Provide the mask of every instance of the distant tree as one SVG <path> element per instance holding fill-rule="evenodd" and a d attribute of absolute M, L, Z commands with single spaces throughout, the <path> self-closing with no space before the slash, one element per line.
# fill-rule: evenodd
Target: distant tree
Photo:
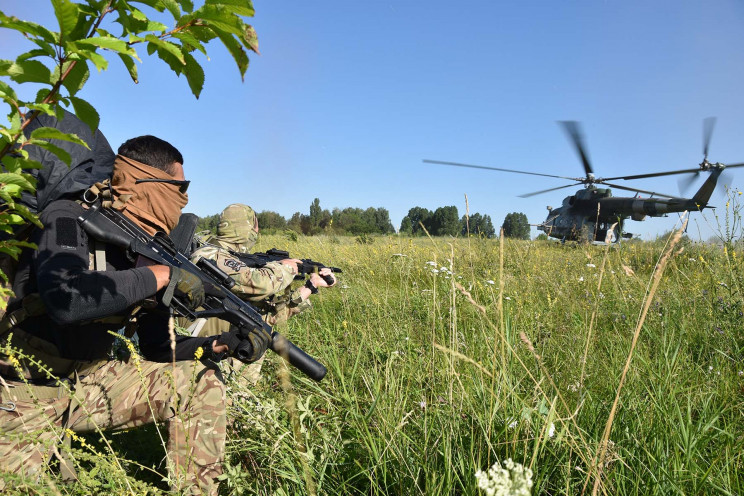
<path fill-rule="evenodd" d="M 403 220 L 401 224 L 401 230 L 403 229 L 404 223 L 411 226 L 411 235 L 423 235 L 422 223 L 429 230 L 429 224 L 432 212 L 425 208 L 416 206 L 410 209 L 407 215 Z"/>
<path fill-rule="evenodd" d="M 484 236 L 488 238 L 491 238 L 495 236 L 495 230 L 489 215 L 482 215 L 479 213 L 475 213 L 468 218 L 467 220 L 465 215 L 461 219 L 461 235 L 467 235 L 469 226 L 469 233 L 472 234 Z"/>
<path fill-rule="evenodd" d="M 216 214 L 208 216 L 199 218 L 196 229 L 197 232 L 208 231 L 212 233 L 216 233 L 217 227 L 219 223 L 220 214 Z"/>
<path fill-rule="evenodd" d="M 413 233 L 413 228 L 411 220 L 408 216 L 406 216 L 402 219 L 399 231 L 400 234 L 412 235 Z"/>
<path fill-rule="evenodd" d="M 288 228 L 299 233 L 302 233 L 302 219 L 304 216 L 299 212 L 295 212 L 290 219 L 287 224 Z"/>
<path fill-rule="evenodd" d="M 455 236 L 460 233 L 461 229 L 460 221 L 456 206 L 447 206 L 437 208 L 431 216 L 430 227 L 428 225 L 427 227 L 432 235 L 443 236 L 449 235 L 451 236 Z"/>
<path fill-rule="evenodd" d="M 544 241 L 549 239 L 548 235 L 545 233 L 540 233 L 535 239 L 537 240 Z"/>
<path fill-rule="evenodd" d="M 277 212 L 271 211 L 263 211 L 257 214 L 259 228 L 263 231 L 273 231 L 285 229 L 287 226 L 287 220 Z"/>
<path fill-rule="evenodd" d="M 525 214 L 520 212 L 514 212 L 506 215 L 503 225 L 504 236 L 508 238 L 523 239 L 530 239 L 530 228 L 529 223 Z"/>
<path fill-rule="evenodd" d="M 382 234 L 386 234 L 394 232 L 395 230 L 390 219 L 389 213 L 387 209 L 379 207 L 374 211 L 375 227 L 376 227 L 375 232 Z"/>

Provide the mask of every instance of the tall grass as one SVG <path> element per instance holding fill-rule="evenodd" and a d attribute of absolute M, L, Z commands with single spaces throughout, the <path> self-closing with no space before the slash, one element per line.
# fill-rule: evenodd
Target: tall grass
<path fill-rule="evenodd" d="M 275 235 L 262 237 L 256 249 L 281 248 L 300 258 L 309 258 L 344 268 L 338 286 L 316 296 L 313 310 L 293 318 L 285 331 L 293 341 L 328 366 L 329 374 L 319 385 L 293 372 L 290 390 L 277 378 L 281 367 L 276 356 L 267 361 L 261 382 L 253 387 L 233 376 L 229 381 L 231 431 L 223 489 L 226 494 L 309 494 L 347 495 L 392 494 L 478 494 L 475 473 L 509 458 L 533 470 L 533 494 L 590 494 L 594 487 L 599 495 L 743 494 L 744 410 L 742 254 L 735 243 L 722 247 L 683 242 L 672 249 L 641 323 L 641 316 L 655 269 L 665 249 L 665 240 L 654 243 L 628 243 L 607 247 L 510 240 L 379 237 L 372 242 L 321 236 L 294 240 Z M 141 431 L 112 436 L 131 477 L 164 489 L 163 483 L 125 460 L 148 460 L 160 474 L 166 469 L 152 459 L 160 444 L 153 431 L 144 437 Z M 92 457 L 82 469 L 87 478 L 99 481 L 123 476 Z M 52 485 L 60 493 L 86 493 L 85 485 Z"/>

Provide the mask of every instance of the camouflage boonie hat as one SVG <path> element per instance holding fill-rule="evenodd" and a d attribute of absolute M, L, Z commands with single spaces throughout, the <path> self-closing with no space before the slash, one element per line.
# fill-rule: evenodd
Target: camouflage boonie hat
<path fill-rule="evenodd" d="M 236 245 L 239 252 L 247 252 L 255 245 L 258 235 L 258 227 L 256 214 L 251 207 L 243 204 L 231 204 L 223 210 L 220 216 L 220 222 L 217 228 L 217 235 L 221 241 Z"/>

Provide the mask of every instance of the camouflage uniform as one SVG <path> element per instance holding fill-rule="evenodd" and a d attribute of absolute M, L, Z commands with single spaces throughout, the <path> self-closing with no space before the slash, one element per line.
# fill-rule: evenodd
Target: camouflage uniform
<path fill-rule="evenodd" d="M 208 236 L 202 240 L 203 245 L 192 254 L 192 261 L 203 258 L 215 261 L 218 267 L 229 275 L 236 282 L 232 291 L 242 299 L 250 302 L 257 307 L 266 321 L 273 326 L 282 326 L 290 316 L 311 307 L 310 300 L 302 300 L 299 290 L 291 290 L 291 284 L 295 277 L 290 267 L 279 262 L 271 262 L 260 268 L 248 267 L 236 257 L 229 252 L 248 253 L 255 244 L 258 236 L 256 214 L 250 206 L 239 204 L 232 204 L 225 208 L 221 214 L 216 236 Z M 191 328 L 194 336 L 208 337 L 229 331 L 229 324 L 216 318 L 204 322 L 197 321 Z M 254 383 L 258 380 L 263 358 L 258 361 L 243 368 L 242 373 L 245 378 Z"/>
<path fill-rule="evenodd" d="M 218 372 L 200 362 L 179 361 L 173 364 L 131 360 L 127 362 L 114 361 L 98 363 L 74 385 L 73 399 L 61 388 L 50 388 L 9 381 L 0 387 L 0 400 L 5 407 L 12 401 L 16 405 L 12 411 L 0 410 L 0 457 L 3 471 L 38 477 L 67 430 L 80 433 L 101 430 L 123 430 L 154 422 L 166 422 L 168 427 L 168 465 L 173 489 L 189 494 L 217 494 L 216 477 L 221 474 L 226 432 L 225 387 Z M 37 399 L 49 395 L 51 389 L 59 398 Z"/>

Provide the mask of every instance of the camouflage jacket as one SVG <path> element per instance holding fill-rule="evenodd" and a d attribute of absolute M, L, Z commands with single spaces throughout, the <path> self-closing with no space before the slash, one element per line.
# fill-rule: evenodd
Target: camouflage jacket
<path fill-rule="evenodd" d="M 247 266 L 236 257 L 220 247 L 210 244 L 205 244 L 192 254 L 192 260 L 196 261 L 200 257 L 215 261 L 218 267 L 229 275 L 236 283 L 232 291 L 241 298 L 254 304 L 269 322 L 280 323 L 288 318 L 287 312 L 293 314 L 311 307 L 309 300 L 303 301 L 300 295 L 299 289 L 292 290 L 291 284 L 295 278 L 291 268 L 279 262 L 271 262 L 260 268 L 252 268 Z"/>

